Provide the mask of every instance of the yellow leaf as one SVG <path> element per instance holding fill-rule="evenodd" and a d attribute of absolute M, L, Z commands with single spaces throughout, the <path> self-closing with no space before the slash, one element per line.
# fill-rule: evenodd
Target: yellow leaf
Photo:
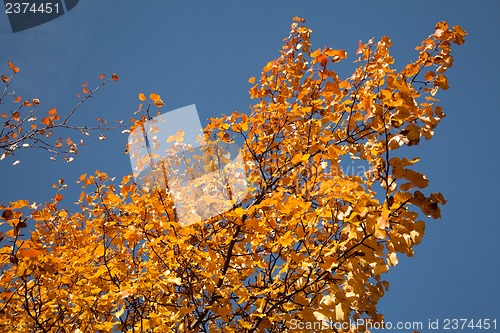
<path fill-rule="evenodd" d="M 105 252 L 105 248 L 102 244 L 98 246 L 95 251 L 94 254 L 97 258 L 103 256 Z"/>
<path fill-rule="evenodd" d="M 398 260 L 397 255 L 395 252 L 393 252 L 388 255 L 388 262 L 390 266 L 396 266 L 398 264 Z"/>
<path fill-rule="evenodd" d="M 377 226 L 382 229 L 384 229 L 390 226 L 388 219 L 390 212 L 390 210 L 384 209 L 382 213 L 377 222 Z"/>
<path fill-rule="evenodd" d="M 244 214 L 245 210 L 243 208 L 239 207 L 234 210 L 234 211 L 237 215 L 242 216 Z"/>
<path fill-rule="evenodd" d="M 252 324 L 244 320 L 240 320 L 239 323 L 242 328 L 251 329 L 253 327 Z"/>
<path fill-rule="evenodd" d="M 295 164 L 299 163 L 302 159 L 302 155 L 299 153 L 297 154 L 295 154 L 292 159 L 291 163 L 294 164 Z"/>
<path fill-rule="evenodd" d="M 180 129 L 175 133 L 177 134 L 168 137 L 167 139 L 167 143 L 169 143 L 173 141 L 180 142 L 182 142 L 184 138 L 184 134 L 186 133 Z"/>
<path fill-rule="evenodd" d="M 85 173 L 81 175 L 80 176 L 77 182 L 78 183 L 84 180 L 87 176 L 87 174 Z"/>
<path fill-rule="evenodd" d="M 335 306 L 335 317 L 337 322 L 342 322 L 346 319 L 347 311 L 348 311 L 347 306 L 345 303 L 341 302 Z"/>
<path fill-rule="evenodd" d="M 29 206 L 29 204 L 28 200 L 19 200 L 14 202 L 13 202 L 10 207 L 13 209 L 17 209 L 22 208 Z"/>
<path fill-rule="evenodd" d="M 115 204 L 119 203 L 121 201 L 119 196 L 114 193 L 109 193 L 107 197 L 107 199 L 108 199 L 110 203 Z"/>
<path fill-rule="evenodd" d="M 169 284 L 170 283 L 177 285 L 181 285 L 182 283 L 182 282 L 181 278 L 177 277 L 170 277 L 166 280 Z"/>
<path fill-rule="evenodd" d="M 311 57 L 313 58 L 317 58 L 322 54 L 322 50 L 320 49 L 319 49 L 315 50 L 315 51 L 311 53 Z"/>
<path fill-rule="evenodd" d="M 123 307 L 113 315 L 117 318 L 120 318 L 125 311 L 125 307 Z"/>
<path fill-rule="evenodd" d="M 269 61 L 263 69 L 264 72 L 268 72 L 272 69 L 273 65 L 273 64 L 272 60 L 270 63 Z"/>

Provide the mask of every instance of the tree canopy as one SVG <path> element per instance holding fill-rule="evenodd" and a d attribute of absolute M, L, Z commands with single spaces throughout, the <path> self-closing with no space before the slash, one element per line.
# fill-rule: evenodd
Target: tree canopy
<path fill-rule="evenodd" d="M 440 193 L 425 193 L 429 180 L 413 166 L 420 160 L 412 156 L 410 147 L 432 138 L 436 127 L 445 115 L 435 96 L 440 90 L 448 90 L 447 70 L 452 66 L 451 44 L 463 44 L 466 34 L 460 27 L 438 22 L 433 33 L 418 46 L 416 59 L 398 71 L 392 67 L 394 60 L 390 54 L 391 40 L 387 37 L 360 43 L 354 59 L 358 66 L 349 78 L 340 78 L 335 70 L 347 56 L 347 51 L 327 47 L 314 49 L 310 41 L 312 31 L 296 16 L 278 57 L 265 65 L 259 77 L 249 78 L 251 99 L 255 100 L 249 113 L 237 112 L 209 120 L 204 139 L 211 145 L 243 141 L 244 177 L 248 185 L 246 197 L 226 211 L 201 222 L 184 225 L 177 221 L 172 195 L 167 187 L 140 187 L 130 174 L 117 183 L 103 171 L 83 175 L 77 180 L 83 189 L 74 208 L 60 208 L 61 193 L 40 207 L 21 199 L 3 206 L 2 222 L 10 225 L 10 230 L 0 235 L 0 329 L 15 332 L 284 332 L 300 331 L 291 324 L 298 321 L 320 325 L 361 320 L 381 321 L 383 316 L 377 309 L 377 303 L 390 286 L 381 276 L 398 263 L 398 254 L 413 256 L 414 246 L 421 242 L 425 227 L 423 217 L 440 218 L 440 206 L 447 202 Z M 142 117 L 132 123 L 131 130 L 146 123 L 150 109 L 160 110 L 164 103 L 158 94 L 140 95 Z M 19 110 L 6 116 L 4 143 L 14 139 L 11 132 L 25 115 Z M 363 331 L 362 325 L 324 331 Z M 41 122 L 50 129 L 57 114 L 53 113 Z M 351 172 L 344 167 L 353 159 L 361 172 Z M 198 193 L 185 198 L 186 202 L 197 203 Z"/>

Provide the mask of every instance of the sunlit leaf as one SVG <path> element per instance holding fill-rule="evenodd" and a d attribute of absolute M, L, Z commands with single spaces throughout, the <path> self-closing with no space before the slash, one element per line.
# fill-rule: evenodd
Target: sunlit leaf
<path fill-rule="evenodd" d="M 150 99 L 155 102 L 160 100 L 161 99 L 159 95 L 155 93 L 151 93 L 149 96 Z"/>
<path fill-rule="evenodd" d="M 20 255 L 21 257 L 34 258 L 38 257 L 42 252 L 38 250 L 34 249 L 21 249 L 20 251 Z"/>
<path fill-rule="evenodd" d="M 15 66 L 12 62 L 9 61 L 8 64 L 11 70 L 15 73 L 19 72 L 20 69 L 16 67 Z"/>

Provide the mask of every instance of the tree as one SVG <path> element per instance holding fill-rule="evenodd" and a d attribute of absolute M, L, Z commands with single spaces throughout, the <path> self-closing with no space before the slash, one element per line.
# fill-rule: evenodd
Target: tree
<path fill-rule="evenodd" d="M 251 78 L 250 95 L 258 101 L 252 106 L 250 115 L 238 113 L 211 119 L 205 131 L 205 139 L 213 144 L 243 140 L 249 190 L 244 201 L 225 212 L 200 223 L 184 226 L 176 221 L 173 200 L 168 188 L 141 189 L 129 175 L 116 186 L 105 172 L 81 176 L 79 182 L 84 189 L 79 198 L 79 212 L 58 207 L 58 196 L 41 207 L 29 209 L 29 202 L 21 200 L 4 207 L 3 218 L 13 228 L 4 235 L 1 259 L 0 327 L 11 332 L 275 332 L 310 331 L 320 328 L 330 331 L 363 331 L 364 325 L 349 327 L 349 320 L 363 320 L 366 325 L 383 319 L 376 304 L 390 285 L 380 276 L 398 263 L 398 254 L 413 255 L 414 247 L 422 240 L 425 224 L 419 216 L 440 217 L 440 206 L 446 202 L 440 193 L 423 194 L 429 180 L 411 167 L 419 160 L 408 156 L 408 147 L 418 145 L 421 138 L 430 139 L 444 114 L 435 97 L 439 89 L 449 89 L 445 72 L 452 65 L 451 44 L 463 44 L 466 33 L 458 26 L 451 28 L 444 22 L 438 22 L 434 32 L 417 47 L 418 58 L 398 72 L 391 67 L 390 38 L 360 43 L 357 52 L 359 66 L 349 78 L 340 79 L 333 68 L 348 55 L 345 51 L 326 48 L 313 50 L 310 41 L 311 31 L 300 18 L 295 18 L 280 55 L 265 66 L 257 83 Z M 366 171 L 354 174 L 343 168 L 352 158 Z M 31 220 L 37 223 L 28 238 L 19 236 Z M 159 96 L 152 93 L 148 108 L 163 105 Z M 148 119 L 145 115 L 133 124 L 132 130 Z"/>

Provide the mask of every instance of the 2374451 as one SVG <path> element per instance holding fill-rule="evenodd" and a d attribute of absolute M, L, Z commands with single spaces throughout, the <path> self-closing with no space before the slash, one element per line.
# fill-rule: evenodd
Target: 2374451
<path fill-rule="evenodd" d="M 38 14 L 46 14 L 59 13 L 60 9 L 59 3 L 54 3 L 50 2 L 42 3 L 18 2 L 7 2 L 5 5 L 5 14 L 24 14 L 29 13 Z"/>
<path fill-rule="evenodd" d="M 470 329 L 487 330 L 492 329 L 496 330 L 497 326 L 497 322 L 496 319 L 480 319 L 476 320 L 472 319 L 443 319 L 443 330 L 457 330 Z"/>

